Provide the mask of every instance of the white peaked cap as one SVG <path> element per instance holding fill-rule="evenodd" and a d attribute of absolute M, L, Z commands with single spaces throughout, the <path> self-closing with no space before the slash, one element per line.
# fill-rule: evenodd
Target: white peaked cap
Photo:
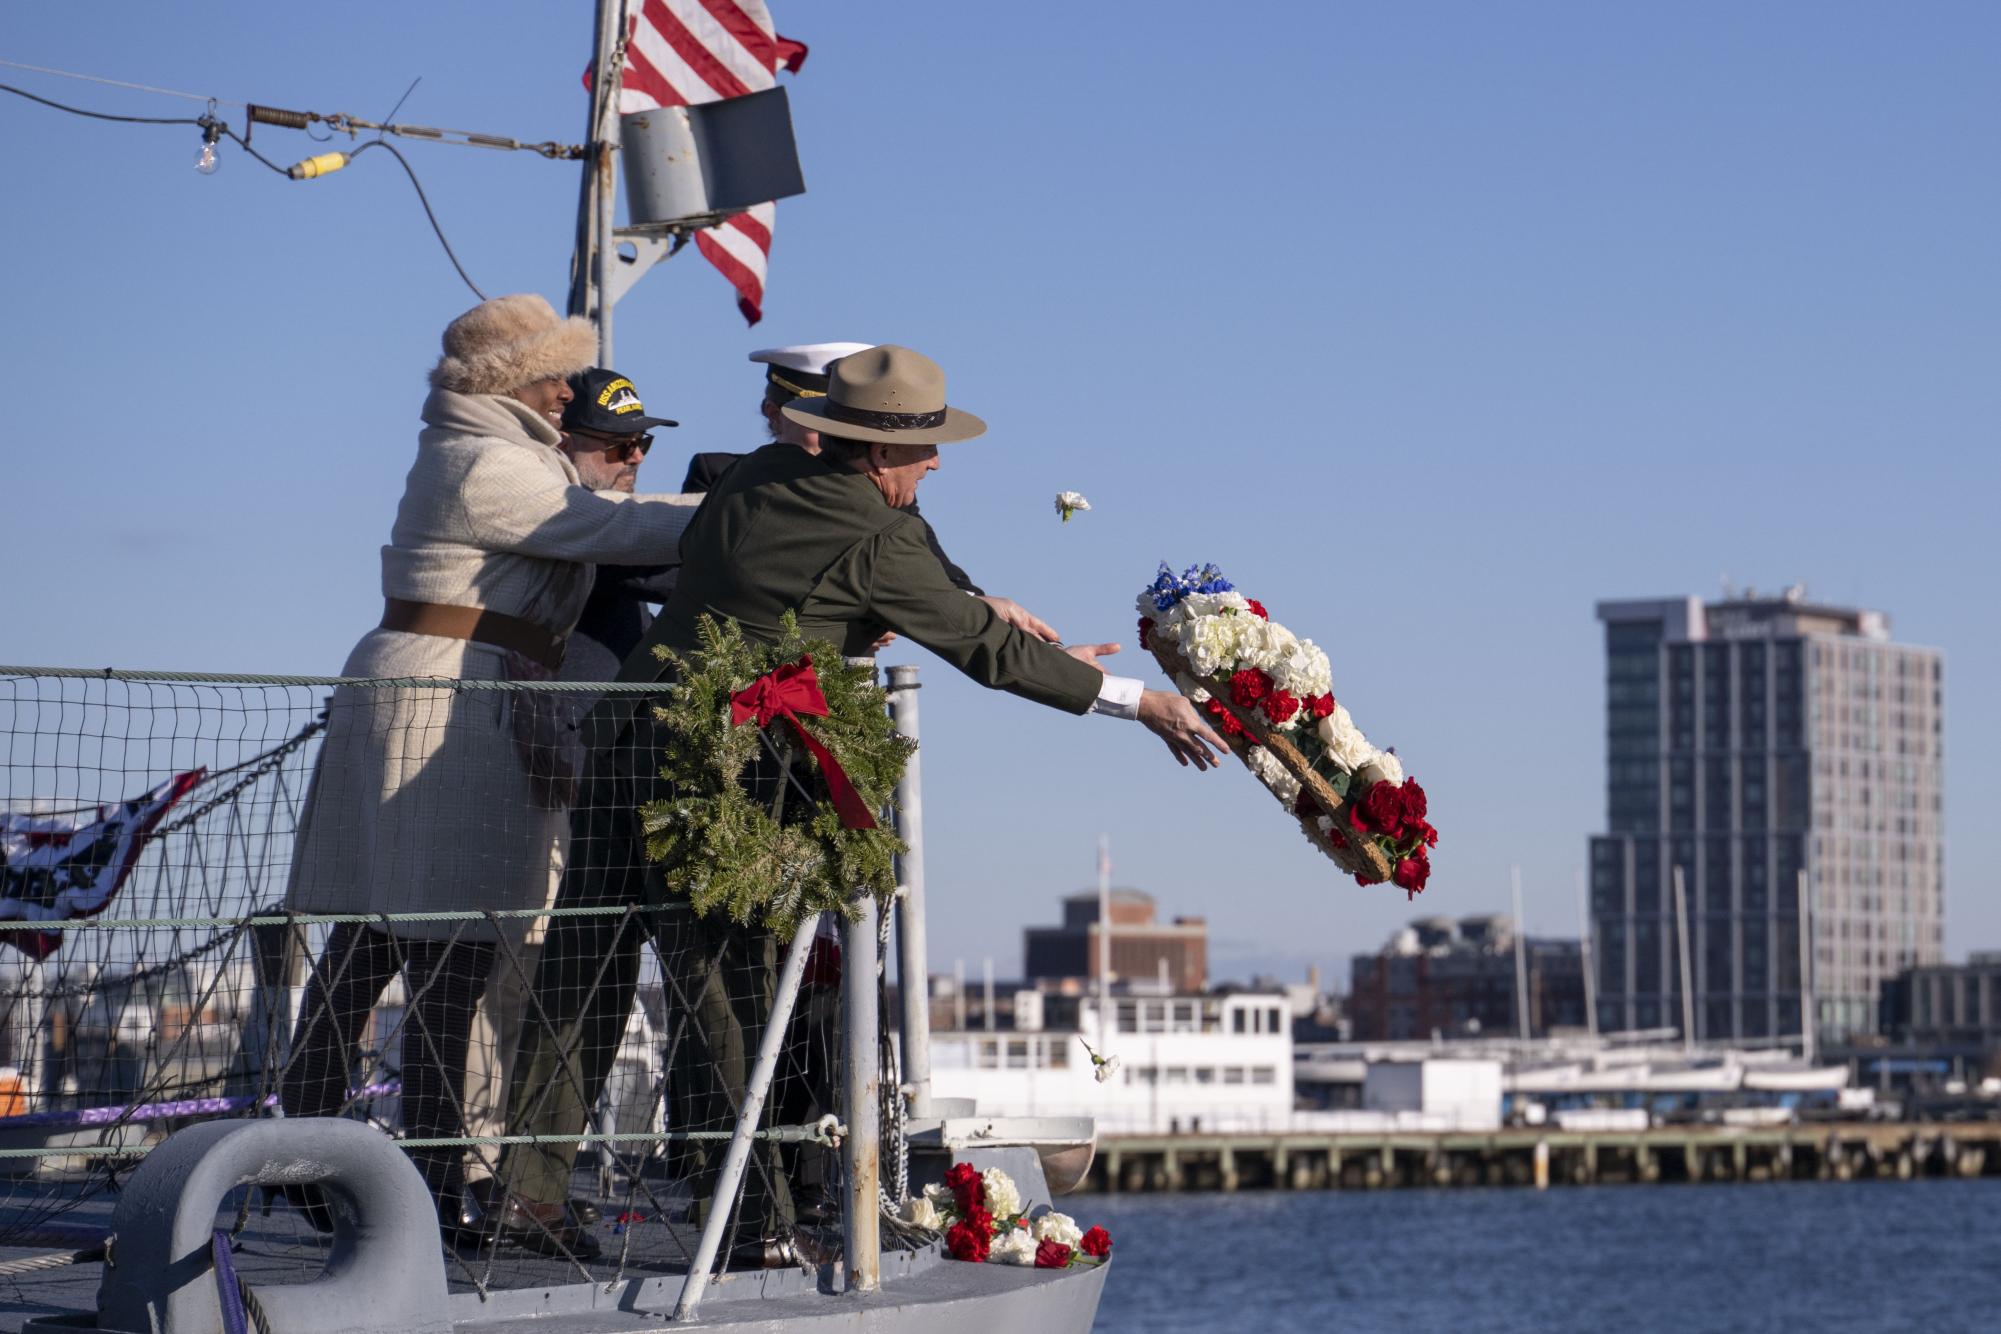
<path fill-rule="evenodd" d="M 829 365 L 840 358 L 868 349 L 875 344 L 853 342 L 829 342 L 760 349 L 749 354 L 749 361 L 813 375 L 824 375 Z"/>

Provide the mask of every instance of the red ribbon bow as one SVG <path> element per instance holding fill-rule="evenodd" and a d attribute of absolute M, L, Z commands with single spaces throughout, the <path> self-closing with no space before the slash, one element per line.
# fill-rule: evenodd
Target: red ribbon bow
<path fill-rule="evenodd" d="M 774 669 L 731 697 L 732 727 L 754 720 L 761 729 L 780 717 L 785 718 L 819 766 L 829 789 L 830 797 L 844 827 L 855 829 L 877 828 L 877 820 L 834 756 L 805 728 L 798 714 L 825 717 L 830 713 L 809 654 L 799 660 Z"/>

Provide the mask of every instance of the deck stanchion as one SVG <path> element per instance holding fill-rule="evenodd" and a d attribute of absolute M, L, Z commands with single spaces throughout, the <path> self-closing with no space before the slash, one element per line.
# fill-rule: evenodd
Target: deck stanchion
<path fill-rule="evenodd" d="M 843 1119 L 847 1132 L 841 1144 L 846 1192 L 843 1201 L 843 1233 L 847 1286 L 852 1291 L 874 1292 L 880 1281 L 880 1138 L 877 978 L 878 903 L 872 894 L 861 895 L 859 916 L 844 928 L 841 992 L 844 1057 Z"/>
<path fill-rule="evenodd" d="M 913 1118 L 931 1115 L 931 1069 L 929 1051 L 929 1005 L 920 752 L 911 754 L 896 792 L 898 834 L 908 849 L 900 862 L 900 895 L 896 909 L 902 1081 L 909 1090 L 908 1109 Z M 889 695 L 897 732 L 913 742 L 919 741 L 918 665 L 900 664 L 889 668 Z"/>
<path fill-rule="evenodd" d="M 799 925 L 792 940 L 779 977 L 773 1003 L 722 1168 L 712 1196 L 714 1204 L 707 1218 L 674 1312 L 674 1321 L 692 1320 L 708 1283 L 711 1270 L 733 1211 L 730 1205 L 739 1187 L 800 988 L 805 963 L 817 931 L 818 916 L 809 916 Z"/>

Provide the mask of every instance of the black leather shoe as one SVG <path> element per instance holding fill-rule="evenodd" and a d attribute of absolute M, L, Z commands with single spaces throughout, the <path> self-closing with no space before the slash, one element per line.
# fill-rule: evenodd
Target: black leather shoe
<path fill-rule="evenodd" d="M 728 1269 L 734 1271 L 803 1267 L 803 1262 L 791 1238 L 766 1238 L 761 1240 L 740 1243 L 733 1247 L 729 1255 Z"/>
<path fill-rule="evenodd" d="M 565 1202 L 570 1219 L 580 1227 L 588 1228 L 596 1226 L 602 1219 L 602 1212 L 598 1205 L 591 1200 L 581 1197 L 571 1197 Z"/>
<path fill-rule="evenodd" d="M 603 1249 L 593 1233 L 572 1217 L 566 1204 L 540 1204 L 510 1194 L 488 1219 L 488 1228 L 497 1224 L 501 1239 L 543 1255 L 587 1261 L 599 1258 Z"/>

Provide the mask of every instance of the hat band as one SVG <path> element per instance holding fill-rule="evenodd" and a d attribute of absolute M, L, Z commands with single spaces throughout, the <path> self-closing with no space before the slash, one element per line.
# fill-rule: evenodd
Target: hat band
<path fill-rule="evenodd" d="M 947 418 L 947 409 L 913 413 L 876 411 L 854 408 L 829 398 L 825 412 L 826 418 L 847 424 L 885 431 L 934 428 L 943 425 Z"/>

